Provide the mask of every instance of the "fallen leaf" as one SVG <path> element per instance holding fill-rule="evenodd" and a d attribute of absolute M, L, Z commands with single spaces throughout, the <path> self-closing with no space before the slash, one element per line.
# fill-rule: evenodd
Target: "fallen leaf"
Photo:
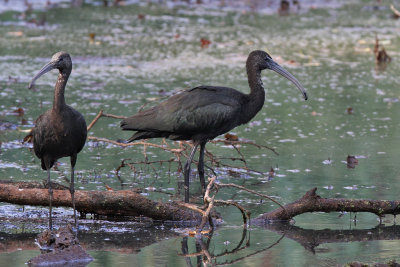
<path fill-rule="evenodd" d="M 272 179 L 275 175 L 275 172 L 273 168 L 271 166 L 271 168 L 268 174 L 268 179 Z"/>
<path fill-rule="evenodd" d="M 194 237 L 196 235 L 196 231 L 190 230 L 188 233 L 189 236 Z M 204 230 L 200 232 L 202 235 L 206 235 L 210 233 L 212 231 L 210 230 Z"/>
<path fill-rule="evenodd" d="M 238 136 L 233 134 L 227 133 L 224 135 L 225 140 L 232 141 L 238 141 Z"/>
<path fill-rule="evenodd" d="M 358 165 L 358 161 L 355 156 L 348 155 L 347 158 L 347 167 L 350 168 L 355 168 L 356 165 Z"/>
<path fill-rule="evenodd" d="M 18 108 L 16 109 L 11 113 L 16 116 L 21 117 L 24 115 L 24 109 L 22 108 Z"/>
<path fill-rule="evenodd" d="M 95 41 L 95 33 L 89 33 L 89 41 L 92 45 Z"/>
<path fill-rule="evenodd" d="M 350 115 L 353 114 L 353 108 L 352 107 L 348 107 L 347 109 L 347 113 Z"/>
<path fill-rule="evenodd" d="M 201 48 L 207 48 L 211 43 L 211 41 L 207 39 L 203 38 L 200 39 L 201 44 Z"/>

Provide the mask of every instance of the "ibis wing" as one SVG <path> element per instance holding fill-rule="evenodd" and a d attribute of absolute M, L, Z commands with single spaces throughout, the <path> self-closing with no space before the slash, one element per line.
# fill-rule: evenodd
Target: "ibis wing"
<path fill-rule="evenodd" d="M 191 139 L 190 136 L 197 135 L 206 135 L 212 138 L 233 128 L 238 125 L 238 117 L 241 111 L 242 94 L 230 88 L 203 86 L 191 89 L 174 96 L 154 107 L 139 113 L 125 120 L 121 123 L 121 127 L 125 130 L 133 130 L 155 134 L 159 132 L 159 136 L 177 136 L 170 139 Z"/>
<path fill-rule="evenodd" d="M 66 109 L 62 113 L 54 115 L 50 110 L 39 116 L 35 122 L 35 126 L 32 131 L 33 141 L 33 145 L 35 153 L 41 159 L 45 154 L 55 159 L 72 155 L 81 151 L 85 143 L 87 134 L 85 121 L 83 116 L 77 111 L 66 105 Z M 51 121 L 56 121 L 59 122 L 55 124 Z"/>

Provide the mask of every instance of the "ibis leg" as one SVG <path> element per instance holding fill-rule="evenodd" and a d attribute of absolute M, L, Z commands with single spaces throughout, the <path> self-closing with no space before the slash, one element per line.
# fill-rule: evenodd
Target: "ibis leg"
<path fill-rule="evenodd" d="M 47 181 L 48 185 L 49 199 L 49 228 L 51 232 L 52 230 L 52 208 L 53 192 L 51 183 L 50 178 L 50 167 L 47 168 L 48 177 Z"/>
<path fill-rule="evenodd" d="M 78 227 L 76 215 L 75 201 L 74 194 L 75 191 L 74 186 L 74 168 L 76 161 L 77 157 L 78 156 L 75 155 L 71 156 L 71 176 L 70 187 L 70 191 L 72 203 L 74 214 L 74 220 L 76 229 L 77 231 Z"/>
<path fill-rule="evenodd" d="M 201 142 L 200 145 L 200 152 L 198 166 L 198 172 L 202 189 L 202 192 L 204 195 L 206 187 L 205 183 L 204 170 L 204 155 L 206 142 Z"/>
<path fill-rule="evenodd" d="M 184 167 L 184 183 L 185 199 L 185 203 L 189 203 L 189 180 L 190 172 L 191 168 L 190 167 L 195 153 L 199 144 L 198 143 L 194 143 L 194 146 L 190 154 L 189 158 L 188 158 Z"/>

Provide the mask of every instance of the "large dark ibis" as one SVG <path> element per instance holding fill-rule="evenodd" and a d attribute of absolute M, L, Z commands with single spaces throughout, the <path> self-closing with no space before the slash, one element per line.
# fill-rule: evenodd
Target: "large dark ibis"
<path fill-rule="evenodd" d="M 273 70 L 293 82 L 307 100 L 306 91 L 295 77 L 274 61 L 268 53 L 257 50 L 249 54 L 246 64 L 250 94 L 244 94 L 232 88 L 209 86 L 201 86 L 187 90 L 170 98 L 156 106 L 138 113 L 122 121 L 121 126 L 123 130 L 129 130 L 138 131 L 127 142 L 131 142 L 139 139 L 163 137 L 173 140 L 192 140 L 194 146 L 186 163 L 184 169 L 185 202 L 189 202 L 189 182 L 190 166 L 196 150 L 200 144 L 200 153 L 198 165 L 198 171 L 202 188 L 205 189 L 204 170 L 204 153 L 206 142 L 221 134 L 225 133 L 239 125 L 247 123 L 257 114 L 264 104 L 265 93 L 261 77 L 261 71 L 265 69 Z"/>
<path fill-rule="evenodd" d="M 74 169 L 77 159 L 77 155 L 82 149 L 85 143 L 87 135 L 87 129 L 84 117 L 77 111 L 65 103 L 64 93 L 66 85 L 72 69 L 72 63 L 70 55 L 64 52 L 59 52 L 54 54 L 50 62 L 41 69 L 32 80 L 28 87 L 31 89 L 38 78 L 44 74 L 54 69 L 58 69 L 59 73 L 54 92 L 53 107 L 38 117 L 35 122 L 35 126 L 32 130 L 33 144 L 34 151 L 36 155 L 41 161 L 41 166 L 43 170 L 47 170 L 48 178 L 48 189 L 50 202 L 49 205 L 49 228 L 52 229 L 52 205 L 53 193 L 50 178 L 50 169 L 59 158 L 66 157 L 70 157 L 71 167 L 71 172 L 70 191 L 74 213 L 75 226 L 77 226 L 74 192 Z"/>

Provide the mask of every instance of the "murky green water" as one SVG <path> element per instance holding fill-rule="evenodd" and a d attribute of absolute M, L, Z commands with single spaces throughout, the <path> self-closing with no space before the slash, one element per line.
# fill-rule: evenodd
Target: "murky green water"
<path fill-rule="evenodd" d="M 105 8 L 88 5 L 80 9 L 49 9 L 44 27 L 22 22 L 17 12 L 0 13 L 0 105 L 1 133 L 0 176 L 5 179 L 34 181 L 46 178 L 38 160 L 21 141 L 25 134 L 17 129 L 29 129 L 37 117 L 51 106 L 53 88 L 57 75 L 54 70 L 37 81 L 38 92 L 28 91 L 27 85 L 35 73 L 60 49 L 71 53 L 74 67 L 66 89 L 66 102 L 81 112 L 89 123 L 101 109 L 108 113 L 127 116 L 135 113 L 143 105 L 151 106 L 175 92 L 203 84 L 230 86 L 247 93 L 248 89 L 244 65 L 248 52 L 257 49 L 267 50 L 276 61 L 291 71 L 309 91 L 309 101 L 304 102 L 295 87 L 278 75 L 265 71 L 262 76 L 267 92 L 265 106 L 250 124 L 236 128 L 233 132 L 242 138 L 275 148 L 279 156 L 268 150 L 247 146 L 240 147 L 250 168 L 265 174 L 243 173 L 238 177 L 229 176 L 228 168 L 215 168 L 220 182 L 233 182 L 278 198 L 284 204 L 299 198 L 311 188 L 318 187 L 318 193 L 324 197 L 380 199 L 398 199 L 400 171 L 398 167 L 400 135 L 399 71 L 398 57 L 400 20 L 393 20 L 386 2 L 376 8 L 370 6 L 374 1 L 349 1 L 340 8 L 314 9 L 302 14 L 284 17 L 221 9 L 206 10 L 200 7 L 126 6 L 118 8 Z M 364 241 L 323 243 L 312 251 L 286 234 L 276 245 L 283 233 L 256 227 L 248 231 L 249 246 L 237 252 L 216 258 L 218 263 L 244 258 L 235 265 L 269 266 L 331 266 L 357 260 L 365 262 L 383 262 L 399 258 L 399 240 L 368 241 L 368 233 Z M 105 190 L 104 184 L 120 190 L 122 180 L 124 187 L 155 187 L 176 194 L 179 181 L 184 180 L 174 164 L 153 164 L 154 168 L 137 166 L 139 171 L 136 175 L 128 168 L 123 168 L 119 180 L 114 171 L 123 159 L 144 160 L 142 147 L 122 149 L 111 145 L 89 142 L 78 156 L 77 170 L 78 176 L 77 188 Z M 118 245 L 118 238 L 108 237 L 115 246 L 88 250 L 95 259 L 89 266 L 184 266 L 189 263 L 181 255 L 183 237 L 173 235 L 157 239 L 151 244 L 140 246 L 140 251 L 128 249 L 145 238 Z M 295 226 L 306 229 L 357 230 L 373 229 L 379 222 L 375 215 L 357 213 L 357 225 L 352 222 L 353 215 L 325 214 L 298 215 Z M 209 251 L 215 255 L 234 249 L 242 238 L 241 216 L 235 209 L 220 209 L 225 222 L 210 241 Z M 268 203 L 260 204 L 258 198 L 235 190 L 220 191 L 219 197 L 226 199 L 234 198 L 251 211 L 253 218 L 276 207 Z M 120 131 L 118 119 L 101 118 L 88 135 L 117 139 L 127 139 L 132 133 Z M 376 33 L 393 60 L 384 72 L 376 70 L 372 52 Z M 0 254 L 0 266 L 21 265 L 38 252 L 29 250 Z M 239 157 L 233 148 L 219 144 L 207 144 L 207 150 L 220 157 Z M 149 160 L 170 159 L 172 154 L 148 148 Z M 356 155 L 360 163 L 353 170 L 346 167 L 347 155 Z M 69 175 L 69 159 L 62 159 L 59 169 Z M 196 253 L 195 241 L 190 236 L 187 241 L 189 253 Z M 268 182 L 267 173 L 272 166 L 278 174 Z M 148 193 L 152 199 L 169 199 L 164 194 Z M 24 109 L 23 118 L 10 114 L 19 107 Z M 200 38 L 212 40 L 209 47 L 201 48 Z M 197 177 L 192 180 L 192 193 L 199 189 Z M 44 13 L 34 11 L 28 18 L 40 18 Z M 56 172 L 52 172 L 52 180 L 64 182 Z M 384 229 L 398 238 L 398 229 Z M 242 167 L 241 163 L 224 160 L 228 164 Z M 383 222 L 391 225 L 394 219 L 388 216 Z M 93 42 L 89 40 L 89 33 L 96 34 Z M 137 14 L 145 14 L 145 19 L 139 19 Z M 13 234 L 24 232 L 13 228 Z M 191 257 L 192 264 L 196 264 L 196 257 Z M 352 108 L 353 113 L 348 115 L 347 108 Z M 33 242 L 33 236 L 24 242 Z"/>

